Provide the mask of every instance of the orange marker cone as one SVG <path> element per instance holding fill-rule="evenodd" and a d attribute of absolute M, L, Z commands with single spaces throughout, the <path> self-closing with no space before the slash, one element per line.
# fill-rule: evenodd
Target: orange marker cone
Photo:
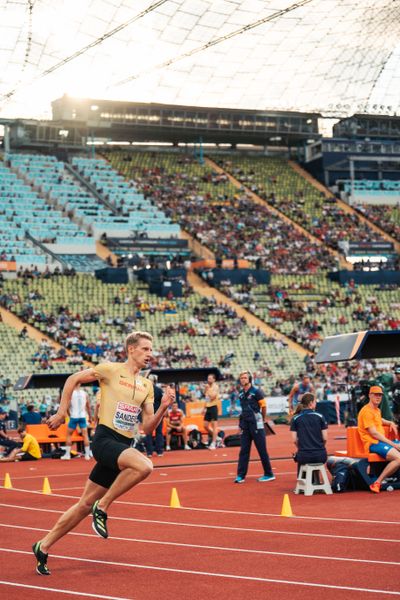
<path fill-rule="evenodd" d="M 294 516 L 293 515 L 293 514 L 288 494 L 284 494 L 283 504 L 282 505 L 281 516 L 288 517 Z"/>
<path fill-rule="evenodd" d="M 173 508 L 180 508 L 181 506 L 176 488 L 173 488 L 172 490 L 170 503 L 170 507 Z"/>
<path fill-rule="evenodd" d="M 5 474 L 4 483 L 4 488 L 7 489 L 12 489 L 12 484 L 11 479 L 9 473 L 7 473 Z"/>
<path fill-rule="evenodd" d="M 43 484 L 43 488 L 42 493 L 48 495 L 52 493 L 48 478 L 46 477 L 45 476 Z"/>

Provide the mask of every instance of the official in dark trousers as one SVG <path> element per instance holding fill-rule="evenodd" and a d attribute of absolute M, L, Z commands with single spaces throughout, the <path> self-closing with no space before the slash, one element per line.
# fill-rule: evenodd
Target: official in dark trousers
<path fill-rule="evenodd" d="M 242 411 L 239 422 L 239 426 L 241 430 L 241 445 L 236 478 L 234 483 L 243 483 L 247 474 L 252 441 L 254 441 L 264 469 L 264 475 L 257 479 L 261 482 L 267 482 L 275 479 L 266 447 L 266 435 L 264 425 L 266 418 L 266 402 L 264 398 L 264 394 L 261 389 L 255 387 L 252 383 L 252 376 L 250 372 L 246 371 L 239 374 L 239 380 L 241 388 L 239 395 L 239 400 Z"/>
<path fill-rule="evenodd" d="M 163 456 L 164 450 L 164 440 L 162 432 L 163 425 L 163 421 L 161 421 L 155 430 L 154 445 L 153 442 L 153 435 L 151 434 L 145 436 L 145 444 L 147 456 L 152 457 L 154 449 L 158 456 Z M 154 411 L 157 411 L 161 404 L 161 399 L 163 395 L 163 389 L 157 385 L 158 377 L 154 374 L 149 373 L 146 377 L 153 383 L 154 395 Z"/>

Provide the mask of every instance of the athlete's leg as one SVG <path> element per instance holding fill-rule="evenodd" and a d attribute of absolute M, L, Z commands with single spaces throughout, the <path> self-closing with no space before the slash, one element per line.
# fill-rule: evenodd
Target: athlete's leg
<path fill-rule="evenodd" d="M 90 514 L 94 502 L 102 497 L 107 491 L 107 489 L 89 480 L 86 483 L 84 491 L 78 502 L 67 510 L 59 519 L 49 533 L 41 540 L 40 547 L 41 551 L 47 554 L 49 549 L 53 544 L 70 531 L 84 519 L 84 518 Z"/>
<path fill-rule="evenodd" d="M 133 448 L 128 448 L 120 454 L 118 461 L 118 467 L 122 470 L 111 486 L 100 499 L 97 506 L 103 511 L 106 512 L 111 503 L 127 491 L 149 476 L 153 469 L 153 464 L 148 458 Z"/>
<path fill-rule="evenodd" d="M 85 459 L 88 460 L 90 459 L 90 446 L 88 434 L 88 430 L 87 428 L 83 428 L 82 427 L 81 432 L 83 439 L 85 455 Z"/>
<path fill-rule="evenodd" d="M 212 429 L 209 421 L 204 420 L 203 423 L 205 429 L 210 436 L 212 435 Z"/>
<path fill-rule="evenodd" d="M 66 439 L 66 449 L 65 454 L 60 458 L 64 460 L 69 460 L 71 457 L 72 434 L 76 430 L 69 427 L 67 428 Z"/>
<path fill-rule="evenodd" d="M 20 448 L 14 448 L 7 456 L 0 458 L 0 462 L 13 462 L 18 459 L 17 458 L 18 453 L 22 451 L 21 450 Z"/>
<path fill-rule="evenodd" d="M 386 455 L 386 460 L 390 461 L 389 462 L 384 469 L 377 479 L 376 482 L 380 484 L 387 477 L 393 473 L 400 468 L 400 452 L 393 447 Z"/>
<path fill-rule="evenodd" d="M 212 443 L 215 447 L 216 444 L 218 428 L 217 426 L 217 422 L 218 421 L 214 420 L 211 422 L 212 434 Z"/>

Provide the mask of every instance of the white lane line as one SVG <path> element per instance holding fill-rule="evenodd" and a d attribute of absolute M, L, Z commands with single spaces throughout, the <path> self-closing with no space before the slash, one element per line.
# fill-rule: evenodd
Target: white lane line
<path fill-rule="evenodd" d="M 303 520 L 318 521 L 354 523 L 374 524 L 383 525 L 395 525 L 400 526 L 400 521 L 393 521 L 349 518 L 327 517 L 292 515 L 291 520 Z M 211 509 L 200 507 L 187 507 L 181 506 L 180 510 L 185 511 L 204 512 L 237 515 L 282 518 L 279 513 L 267 513 L 244 511 L 224 509 Z M 116 500 L 115 504 L 131 506 L 138 506 L 160 508 L 170 508 L 170 506 L 161 504 L 141 502 L 137 502 Z M 17 488 L 11 488 L 11 492 L 15 491 L 25 493 L 38 494 L 42 495 L 42 491 L 36 491 Z M 68 498 L 74 500 L 79 499 L 79 496 L 68 495 L 64 494 L 52 494 L 53 497 L 62 498 Z"/>
<path fill-rule="evenodd" d="M 232 460 L 228 462 L 219 462 L 203 464 L 193 464 L 177 465 L 175 466 L 171 464 L 163 466 L 163 465 L 157 462 L 155 465 L 155 473 L 162 469 L 170 469 L 173 471 L 179 469 L 197 469 L 203 468 L 208 470 L 213 467 L 224 467 L 231 468 L 237 463 L 237 459 Z M 57 474 L 56 473 L 49 475 L 52 477 L 65 477 L 82 475 L 87 477 L 90 472 L 89 468 L 88 471 L 80 472 L 65 472 Z M 44 474 L 35 474 L 37 475 L 25 476 L 19 476 L 13 475 L 11 480 L 22 480 L 39 478 L 43 480 Z M 95 462 L 93 461 L 87 466 L 94 466 Z M 250 467 L 253 462 L 258 462 L 256 461 L 250 461 Z M 293 458 L 289 460 L 293 462 Z"/>
<path fill-rule="evenodd" d="M 219 531 L 237 531 L 242 532 L 265 533 L 276 535 L 285 535 L 305 537 L 322 538 L 361 541 L 370 541 L 400 544 L 400 539 L 381 538 L 354 536 L 348 536 L 307 532 L 276 530 L 236 527 L 230 526 L 212 525 L 200 523 L 190 523 L 149 519 L 142 519 L 130 517 L 125 517 L 113 516 L 108 519 L 119 521 L 163 525 L 207 529 L 215 529 Z M 0 506 L 7 506 L 11 508 L 17 508 L 30 511 L 62 514 L 64 511 L 21 506 L 9 504 L 10 505 L 0 504 Z"/>
<path fill-rule="evenodd" d="M 38 590 L 63 594 L 74 595 L 83 597 L 94 598 L 98 598 L 108 600 L 132 600 L 131 598 L 111 596 L 108 596 L 100 594 L 95 594 L 87 592 L 79 592 L 70 590 L 60 589 L 53 588 L 35 585 L 31 585 L 14 582 L 4 581 L 0 581 L 0 585 L 4 585 L 27 589 Z"/>
<path fill-rule="evenodd" d="M 177 483 L 207 482 L 219 480 L 226 480 L 231 481 L 234 477 L 225 476 L 221 477 L 196 478 L 188 479 L 177 479 L 171 480 L 169 479 L 156 481 L 144 482 L 141 483 L 142 486 L 165 485 L 165 484 L 170 485 L 179 484 Z M 84 485 L 78 487 L 73 487 L 53 488 L 52 486 L 52 491 L 58 491 L 79 489 L 83 490 L 84 486 Z M 256 475 L 253 479 L 256 480 Z"/>
<path fill-rule="evenodd" d="M 200 549 L 252 554 L 289 557 L 293 557 L 300 558 L 338 561 L 396 566 L 400 566 L 400 562 L 390 561 L 384 561 L 369 559 L 361 559 L 349 557 L 339 557 L 307 554 L 259 550 L 233 547 L 202 545 L 190 543 L 183 543 L 168 541 L 112 536 L 109 540 L 124 541 L 129 542 L 170 546 L 188 548 L 195 548 Z M 28 531 L 47 532 L 47 529 L 31 527 L 25 527 L 17 525 L 12 525 L 0 523 L 0 527 L 3 527 Z M 77 532 L 70 532 L 69 535 L 93 538 L 97 540 L 98 536 L 94 534 L 81 533 Z"/>
<path fill-rule="evenodd" d="M 289 585 L 296 586 L 311 587 L 340 590 L 347 590 L 355 592 L 386 594 L 400 596 L 400 591 L 396 591 L 377 589 L 355 587 L 300 581 L 294 581 L 261 577 L 245 576 L 233 574 L 191 570 L 192 569 L 181 569 L 140 564 L 99 560 L 61 555 L 52 555 L 52 558 L 84 562 L 101 565 L 108 565 L 127 568 L 151 570 L 172 573 L 188 574 L 192 575 L 248 581 Z M 31 552 L 16 550 L 12 550 L 5 548 L 0 548 L 0 551 L 19 554 L 32 555 Z"/>
<path fill-rule="evenodd" d="M 58 477 L 82 476 L 81 475 L 88 477 L 89 471 L 85 472 L 80 472 L 70 473 L 66 472 L 61 474 L 52 473 L 49 477 L 53 478 Z M 36 474 L 38 475 L 24 476 L 18 476 L 12 475 L 12 481 L 23 480 L 35 479 L 39 479 L 43 480 L 44 474 Z"/>

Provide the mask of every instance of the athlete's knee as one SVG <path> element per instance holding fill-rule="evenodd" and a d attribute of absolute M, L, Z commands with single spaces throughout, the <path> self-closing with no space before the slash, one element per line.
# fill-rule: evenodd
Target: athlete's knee
<path fill-rule="evenodd" d="M 81 515 L 87 516 L 91 512 L 93 505 L 93 499 L 84 497 L 78 501 L 77 506 L 77 507 Z"/>
<path fill-rule="evenodd" d="M 152 473 L 153 469 L 153 465 L 150 460 L 147 460 L 142 462 L 139 469 L 141 471 L 140 472 L 144 479 L 145 478 L 147 477 Z"/>

